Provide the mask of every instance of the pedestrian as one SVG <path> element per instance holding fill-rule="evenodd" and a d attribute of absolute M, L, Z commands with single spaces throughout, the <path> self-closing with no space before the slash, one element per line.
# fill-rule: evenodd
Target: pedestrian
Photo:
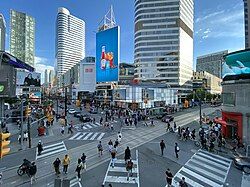
<path fill-rule="evenodd" d="M 101 126 L 102 125 L 103 119 L 101 116 L 100 121 Z"/>
<path fill-rule="evenodd" d="M 93 124 L 95 124 L 95 118 L 93 118 Z"/>
<path fill-rule="evenodd" d="M 119 143 L 119 142 L 117 138 L 114 144 L 114 146 L 118 147 Z"/>
<path fill-rule="evenodd" d="M 167 122 L 167 130 L 165 131 L 169 131 L 170 129 L 170 124 L 171 123 Z"/>
<path fill-rule="evenodd" d="M 63 160 L 63 171 L 66 175 L 67 174 L 68 166 L 70 162 L 70 159 L 68 155 L 66 154 Z"/>
<path fill-rule="evenodd" d="M 128 146 L 127 147 L 125 151 L 125 153 L 124 160 L 125 158 L 125 163 L 127 163 L 127 162 L 131 157 L 131 152 Z"/>
<path fill-rule="evenodd" d="M 152 118 L 151 121 L 151 126 L 154 126 L 154 122 Z"/>
<path fill-rule="evenodd" d="M 117 137 L 119 143 L 121 143 L 122 137 L 122 136 L 121 132 L 118 132 Z"/>
<path fill-rule="evenodd" d="M 161 154 L 163 157 L 164 150 L 166 147 L 166 146 L 164 142 L 164 140 L 161 140 L 160 144 Z"/>
<path fill-rule="evenodd" d="M 30 167 L 29 168 L 29 174 L 31 178 L 31 186 L 33 182 L 33 180 L 36 181 L 36 177 L 37 167 L 35 163 L 36 162 L 32 162 Z"/>
<path fill-rule="evenodd" d="M 61 160 L 59 158 L 55 158 L 57 159 L 53 162 L 54 170 L 55 168 L 55 173 L 56 175 L 60 174 L 60 170 L 59 167 L 60 169 Z"/>
<path fill-rule="evenodd" d="M 29 132 L 25 131 L 23 137 L 23 141 L 27 141 L 28 139 L 28 133 Z"/>
<path fill-rule="evenodd" d="M 179 183 L 179 187 L 188 187 L 187 183 L 185 181 L 185 177 L 182 177 L 181 181 Z"/>
<path fill-rule="evenodd" d="M 75 171 L 77 174 L 78 180 L 81 181 L 81 171 L 83 167 L 81 159 L 78 159 L 78 163 Z"/>
<path fill-rule="evenodd" d="M 114 169 L 114 167 L 116 159 L 116 151 L 114 148 L 111 152 L 111 164 Z"/>
<path fill-rule="evenodd" d="M 126 166 L 127 174 L 127 180 L 128 182 L 130 175 L 132 178 L 132 175 L 133 163 L 131 159 L 127 162 Z"/>
<path fill-rule="evenodd" d="M 86 155 L 83 153 L 81 157 L 82 162 L 83 166 L 83 168 L 86 172 Z"/>
<path fill-rule="evenodd" d="M 110 126 L 112 133 L 114 131 L 114 127 L 112 123 Z"/>
<path fill-rule="evenodd" d="M 179 125 L 178 130 L 178 134 L 181 139 L 181 134 L 182 136 L 181 131 L 181 127 Z"/>
<path fill-rule="evenodd" d="M 111 139 L 108 143 L 108 148 L 109 152 L 111 152 L 113 148 L 113 143 Z"/>
<path fill-rule="evenodd" d="M 102 156 L 103 148 L 102 143 L 101 145 L 101 141 L 100 140 L 98 145 L 97 145 L 99 157 Z"/>
<path fill-rule="evenodd" d="M 43 147 L 40 139 L 37 146 L 38 154 L 38 155 L 42 155 L 41 154 L 43 150 Z"/>
<path fill-rule="evenodd" d="M 174 131 L 176 131 L 177 126 L 175 121 L 174 123 Z"/>
<path fill-rule="evenodd" d="M 61 127 L 61 134 L 64 135 L 64 131 L 65 129 L 63 125 Z"/>
<path fill-rule="evenodd" d="M 73 134 L 73 129 L 72 131 L 73 125 L 73 123 L 72 120 L 68 127 L 68 135 L 69 133 Z"/>
<path fill-rule="evenodd" d="M 171 187 L 172 185 L 173 174 L 171 172 L 169 168 L 168 168 L 166 172 L 165 173 L 166 175 L 167 187 Z"/>
<path fill-rule="evenodd" d="M 175 154 L 177 159 L 179 158 L 178 151 L 179 153 L 180 149 L 177 143 L 175 143 Z"/>
<path fill-rule="evenodd" d="M 18 135 L 18 141 L 20 145 L 21 143 L 21 134 Z"/>

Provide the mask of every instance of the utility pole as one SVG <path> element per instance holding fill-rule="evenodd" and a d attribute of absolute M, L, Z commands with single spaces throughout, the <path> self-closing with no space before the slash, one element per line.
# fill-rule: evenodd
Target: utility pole
<path fill-rule="evenodd" d="M 30 127 L 30 118 L 28 115 L 27 119 L 28 117 L 27 121 L 28 120 L 27 128 L 28 130 L 28 136 L 29 148 L 31 148 L 31 140 Z"/>
<path fill-rule="evenodd" d="M 0 118 L 1 122 L 0 129 L 0 134 L 2 131 L 2 125 L 4 118 L 4 99 L 2 98 L 0 98 Z"/>
<path fill-rule="evenodd" d="M 21 99 L 21 150 L 23 150 L 23 105 L 24 101 L 25 100 Z"/>
<path fill-rule="evenodd" d="M 199 100 L 199 108 L 200 122 L 200 126 L 202 126 L 202 117 L 201 104 L 201 97 Z"/>
<path fill-rule="evenodd" d="M 67 125 L 67 87 L 63 88 L 65 89 L 65 125 Z"/>

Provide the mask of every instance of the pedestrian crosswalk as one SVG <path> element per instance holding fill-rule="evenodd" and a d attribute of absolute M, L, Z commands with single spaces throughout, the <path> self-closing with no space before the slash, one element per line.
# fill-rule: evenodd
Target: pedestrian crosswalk
<path fill-rule="evenodd" d="M 101 126 L 100 123 L 94 123 L 86 122 L 88 123 L 77 124 L 73 127 L 78 131 L 81 131 L 90 129 L 100 127 Z"/>
<path fill-rule="evenodd" d="M 218 155 L 213 154 L 209 152 L 201 150 L 200 150 L 195 154 L 194 154 L 190 160 L 175 174 L 173 182 L 173 186 L 175 186 L 175 187 L 179 186 L 179 181 L 184 177 L 186 182 L 188 186 L 199 187 L 220 187 L 224 186 L 231 164 L 231 160 L 228 159 Z"/>
<path fill-rule="evenodd" d="M 43 151 L 42 151 L 41 155 L 38 155 L 38 153 L 36 150 L 36 160 L 40 159 L 56 154 L 60 152 L 67 151 L 66 147 L 64 143 L 65 142 L 61 142 L 57 143 L 49 145 L 43 147 Z"/>
<path fill-rule="evenodd" d="M 101 140 L 105 134 L 106 133 L 96 132 L 78 132 L 70 138 L 68 139 L 71 140 Z"/>
<path fill-rule="evenodd" d="M 70 187 L 82 187 L 81 183 L 79 182 L 78 178 L 74 177 L 76 178 L 71 179 L 70 182 Z"/>
<path fill-rule="evenodd" d="M 125 161 L 122 159 L 117 159 L 115 162 L 114 166 L 113 168 L 110 160 L 110 162 L 104 179 L 103 184 L 104 185 L 107 183 L 118 183 L 129 184 L 133 184 L 139 187 L 140 186 L 139 179 L 139 173 L 138 156 L 138 152 L 136 149 L 136 160 L 132 160 L 133 163 L 132 176 L 130 176 L 128 180 L 127 175 L 128 177 L 127 173 Z"/>

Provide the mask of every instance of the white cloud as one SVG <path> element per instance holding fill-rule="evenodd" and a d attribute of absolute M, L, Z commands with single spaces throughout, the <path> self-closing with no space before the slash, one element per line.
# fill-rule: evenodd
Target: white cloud
<path fill-rule="evenodd" d="M 54 67 L 46 64 L 50 63 L 48 62 L 50 61 L 46 58 L 42 57 L 35 57 L 35 71 L 41 73 L 41 80 L 42 84 L 44 81 L 44 75 L 45 69 L 52 70 L 54 70 Z"/>
<path fill-rule="evenodd" d="M 211 10 L 203 16 L 196 18 L 195 27 L 196 31 L 195 33 L 198 40 L 204 40 L 208 38 L 229 38 L 233 41 L 233 38 L 243 38 L 244 36 L 244 26 L 243 22 L 244 14 L 243 9 L 238 6 L 242 6 L 242 3 L 240 3 L 234 6 L 233 6 L 229 9 L 222 10 L 218 10 L 214 12 Z M 235 7 L 239 7 L 236 9 Z"/>

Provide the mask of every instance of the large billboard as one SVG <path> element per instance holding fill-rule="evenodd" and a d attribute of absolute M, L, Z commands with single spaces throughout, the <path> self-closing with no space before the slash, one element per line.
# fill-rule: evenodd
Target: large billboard
<path fill-rule="evenodd" d="M 225 61 L 222 65 L 222 77 L 224 81 L 227 80 L 247 79 L 250 79 L 250 51 L 248 48 L 247 50 L 235 51 L 237 52 L 230 53 L 224 56 Z"/>
<path fill-rule="evenodd" d="M 113 100 L 126 100 L 126 89 L 115 89 L 117 90 L 113 90 Z"/>
<path fill-rule="evenodd" d="M 27 86 L 27 87 L 31 86 L 40 87 L 41 85 L 41 74 L 39 73 L 33 72 L 17 71 L 16 81 L 16 85 L 19 86 Z"/>
<path fill-rule="evenodd" d="M 118 81 L 119 66 L 120 56 L 120 30 L 119 26 L 102 31 L 98 32 L 96 35 L 96 81 L 99 82 L 109 82 Z"/>

